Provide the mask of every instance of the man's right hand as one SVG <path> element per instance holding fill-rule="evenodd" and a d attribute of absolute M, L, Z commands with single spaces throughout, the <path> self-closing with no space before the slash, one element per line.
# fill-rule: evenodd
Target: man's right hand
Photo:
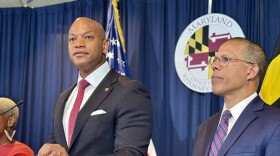
<path fill-rule="evenodd" d="M 64 149 L 66 148 L 64 148 L 58 144 L 50 144 L 46 143 L 48 144 L 44 144 L 41 148 L 38 153 L 38 156 L 69 156 L 66 150 Z"/>

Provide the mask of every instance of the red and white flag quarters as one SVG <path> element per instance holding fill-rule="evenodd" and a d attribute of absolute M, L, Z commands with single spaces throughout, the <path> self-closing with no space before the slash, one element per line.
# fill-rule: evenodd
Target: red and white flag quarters
<path fill-rule="evenodd" d="M 151 139 L 148 147 L 148 151 L 147 156 L 157 156 L 156 152 L 152 139 Z"/>

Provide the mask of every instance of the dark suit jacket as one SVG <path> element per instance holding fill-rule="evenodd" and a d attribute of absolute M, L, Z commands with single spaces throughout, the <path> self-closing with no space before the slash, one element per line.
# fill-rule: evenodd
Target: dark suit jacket
<path fill-rule="evenodd" d="M 276 108 L 270 106 L 266 104 L 257 96 L 243 111 L 228 135 L 220 150 L 218 154 L 220 156 L 280 156 L 280 110 Z M 208 156 L 208 154 L 214 134 L 218 124 L 221 112 L 219 112 L 203 123 L 198 127 L 197 131 L 194 145 L 193 156 Z"/>
<path fill-rule="evenodd" d="M 120 75 L 114 71 L 112 69 L 105 77 L 92 94 L 78 114 L 72 138 L 70 147 L 68 148 L 65 137 L 62 121 L 65 104 L 75 85 L 61 93 L 57 101 L 54 112 L 53 121 L 53 128 L 49 139 L 49 143 L 55 143 L 59 144 L 65 148 L 71 156 L 85 156 L 108 155 L 124 156 L 135 155 L 144 155 L 146 154 L 152 130 L 152 107 L 149 95 L 143 85 L 139 82 Z M 91 116 L 91 112 L 101 109 L 108 113 L 104 114 Z"/>

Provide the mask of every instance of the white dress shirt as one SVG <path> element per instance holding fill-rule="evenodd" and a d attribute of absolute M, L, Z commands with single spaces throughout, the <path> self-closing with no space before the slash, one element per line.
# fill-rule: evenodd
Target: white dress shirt
<path fill-rule="evenodd" d="M 257 95 L 256 91 L 255 93 L 254 93 L 245 99 L 238 103 L 230 109 L 229 109 L 232 115 L 232 116 L 229 120 L 228 126 L 228 130 L 227 135 L 229 134 L 236 121 L 237 121 L 240 115 L 246 107 Z M 222 113 L 226 110 L 227 110 L 225 103 L 223 107 Z M 221 116 L 220 119 L 221 121 Z M 222 114 L 221 115 L 222 117 Z"/>
<path fill-rule="evenodd" d="M 82 103 L 81 102 L 80 111 L 96 88 L 108 73 L 110 71 L 110 67 L 108 63 L 106 62 L 90 74 L 85 78 L 90 84 L 85 90 L 85 91 Z M 80 71 L 79 74 L 77 84 L 78 85 L 74 88 L 67 101 L 64 109 L 63 120 L 63 124 L 65 135 L 65 137 L 68 144 L 68 125 L 71 111 L 73 107 L 76 97 L 78 93 L 78 88 L 79 82 L 82 78 L 80 75 Z"/>

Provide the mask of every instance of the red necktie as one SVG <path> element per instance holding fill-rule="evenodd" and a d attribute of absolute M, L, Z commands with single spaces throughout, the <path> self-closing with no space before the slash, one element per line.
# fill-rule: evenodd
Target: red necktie
<path fill-rule="evenodd" d="M 216 131 L 210 148 L 209 155 L 210 156 L 217 156 L 220 149 L 227 135 L 228 127 L 228 122 L 229 120 L 232 116 L 229 110 L 225 110 L 223 113 L 222 118 L 218 127 Z"/>
<path fill-rule="evenodd" d="M 70 145 L 73 132 L 75 125 L 76 119 L 80 109 L 81 103 L 82 103 L 85 89 L 87 87 L 91 84 L 84 79 L 82 79 L 79 83 L 78 93 L 72 109 L 71 112 L 69 119 L 68 134 L 68 145 Z"/>

